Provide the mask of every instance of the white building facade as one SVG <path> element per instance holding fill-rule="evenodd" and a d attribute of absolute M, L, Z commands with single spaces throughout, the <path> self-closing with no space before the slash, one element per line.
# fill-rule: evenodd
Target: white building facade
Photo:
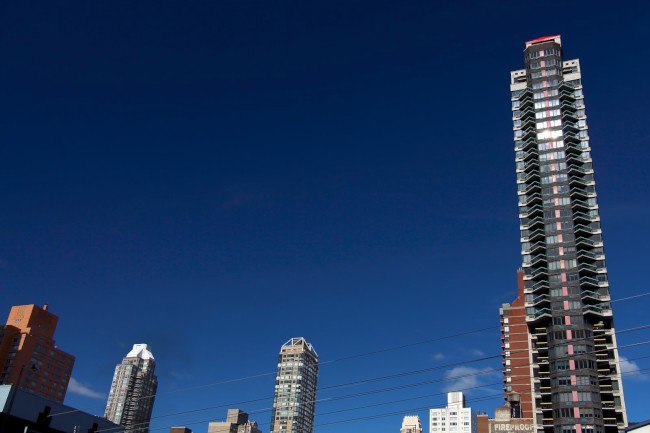
<path fill-rule="evenodd" d="M 430 433 L 477 433 L 477 414 L 471 408 L 465 407 L 465 395 L 461 392 L 450 392 L 447 396 L 448 403 L 446 408 L 434 409 L 430 409 L 430 419 L 429 421 Z"/>
<path fill-rule="evenodd" d="M 422 433 L 423 430 L 419 416 L 405 416 L 403 420 L 402 427 L 399 433 Z"/>

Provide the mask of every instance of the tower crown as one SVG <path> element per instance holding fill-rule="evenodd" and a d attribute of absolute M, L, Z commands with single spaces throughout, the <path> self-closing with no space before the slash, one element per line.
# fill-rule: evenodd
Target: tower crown
<path fill-rule="evenodd" d="M 140 358 L 144 360 L 155 360 L 152 353 L 149 344 L 134 344 L 132 349 L 126 356 L 126 358 Z"/>

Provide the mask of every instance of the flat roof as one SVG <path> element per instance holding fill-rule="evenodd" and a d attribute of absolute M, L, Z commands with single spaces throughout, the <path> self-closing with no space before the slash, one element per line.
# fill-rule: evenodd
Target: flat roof
<path fill-rule="evenodd" d="M 561 37 L 561 35 L 556 35 L 552 36 L 545 36 L 541 37 L 528 41 L 526 41 L 526 46 L 528 46 L 532 44 L 539 43 L 556 39 Z"/>

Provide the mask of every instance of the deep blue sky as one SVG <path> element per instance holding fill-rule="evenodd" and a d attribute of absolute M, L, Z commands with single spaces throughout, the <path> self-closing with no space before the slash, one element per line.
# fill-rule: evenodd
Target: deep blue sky
<path fill-rule="evenodd" d="M 520 263 L 508 71 L 522 68 L 524 41 L 543 35 L 562 34 L 566 57 L 581 60 L 613 300 L 650 291 L 646 280 L 649 234 L 650 91 L 647 84 L 650 10 L 645 2 L 454 2 L 449 4 L 426 1 L 157 1 L 3 2 L 0 6 L 0 187 L 0 285 L 2 317 L 16 304 L 47 303 L 60 318 L 57 345 L 78 357 L 73 376 L 81 385 L 66 397 L 67 404 L 102 415 L 114 368 L 135 342 L 152 344 L 161 388 L 153 416 L 215 406 L 225 407 L 155 420 L 154 428 L 225 417 L 228 405 L 253 412 L 270 407 L 270 401 L 234 403 L 273 396 L 273 376 L 187 390 L 183 389 L 274 371 L 279 346 L 292 336 L 304 336 L 314 344 L 323 361 L 492 326 L 490 331 L 324 365 L 319 380 L 325 386 L 499 354 L 498 307 L 515 296 L 515 272 Z M 418 413 L 426 424 L 426 406 L 441 406 L 448 382 L 318 404 L 316 425 L 393 412 L 384 418 L 317 427 L 317 431 L 398 431 L 403 414 Z M 618 330 L 647 324 L 650 296 L 614 304 Z M 646 419 L 648 374 L 625 379 L 630 420 Z M 374 384 L 321 392 L 322 398 L 425 381 L 453 374 L 451 368 Z M 474 408 L 491 413 L 500 402 L 498 384 L 469 392 Z M 648 330 L 620 335 L 621 345 L 650 340 Z M 621 355 L 633 359 L 650 355 L 650 346 L 621 350 Z M 464 380 L 467 387 L 499 382 L 499 374 Z M 331 414 L 327 412 L 429 395 L 421 399 Z M 455 372 L 501 368 L 497 358 Z M 252 415 L 268 433 L 269 411 Z M 634 361 L 639 368 L 650 368 L 650 358 Z M 198 433 L 207 431 L 204 422 L 190 425 Z"/>

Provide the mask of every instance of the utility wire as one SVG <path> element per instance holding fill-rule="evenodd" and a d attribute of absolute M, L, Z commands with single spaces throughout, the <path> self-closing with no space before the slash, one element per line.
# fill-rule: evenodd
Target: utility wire
<path fill-rule="evenodd" d="M 412 412 L 439 408 L 443 408 L 446 406 L 435 407 L 435 405 L 429 405 L 417 408 L 409 408 L 398 411 L 381 413 L 373 415 L 348 419 L 334 421 L 325 423 L 317 424 L 313 427 L 325 427 L 331 425 L 354 422 L 391 416 Z M 429 396 L 423 396 L 415 398 L 391 401 L 350 409 L 344 409 L 323 414 L 319 414 L 318 416 L 340 412 L 344 412 L 354 410 L 383 405 L 420 398 L 425 398 Z M 469 402 L 487 401 L 498 398 L 503 398 L 503 393 L 490 395 L 466 400 Z M 642 374 L 650 371 L 650 368 L 646 368 L 620 373 L 626 377 Z M 183 423 L 186 426 L 212 421 L 215 418 L 206 418 L 208 419 L 193 420 Z M 458 391 L 468 391 L 489 386 L 494 386 L 495 384 L 486 385 L 461 389 Z M 168 426 L 151 428 L 150 431 L 154 431 L 168 429 Z M 247 412 L 250 414 L 266 412 L 271 409 L 266 409 Z M 258 423 L 260 427 L 270 423 Z M 531 394 L 531 392 L 520 393 L 523 394 Z M 526 378 L 530 381 L 530 376 Z"/>
<path fill-rule="evenodd" d="M 366 391 L 361 393 L 351 394 L 318 400 L 315 402 L 321 402 L 334 401 L 349 398 L 353 398 L 383 392 L 387 392 L 445 381 L 486 374 L 499 373 L 503 369 L 487 369 L 479 372 L 464 375 L 426 381 L 375 390 Z M 198 409 L 157 416 L 151 419 L 158 419 L 171 416 L 175 416 L 226 407 L 230 407 L 273 399 L 273 397 L 267 397 L 233 403 L 225 404 Z M 620 331 L 619 333 L 633 332 L 644 329 L 647 329 L 650 325 L 644 325 Z M 620 349 L 642 345 L 649 344 L 650 342 L 641 342 L 615 347 Z M 562 345 L 572 344 L 584 340 L 589 340 L 593 337 L 586 337 L 579 339 L 575 339 L 568 341 Z M 567 355 L 563 357 L 557 357 L 556 360 L 569 359 L 572 355 Z M 614 348 L 605 348 L 591 353 L 596 353 L 610 350 Z M 515 353 L 522 352 L 528 353 L 528 349 L 523 349 L 511 352 Z M 390 378 L 395 376 L 394 374 L 373 379 Z M 327 388 L 339 388 L 348 384 L 342 384 Z M 423 372 L 429 369 L 417 370 L 409 373 Z M 444 367 L 452 367 L 458 364 L 449 364 Z M 527 364 L 516 367 L 521 368 L 531 365 Z M 486 358 L 492 358 L 501 357 L 499 355 Z"/>
<path fill-rule="evenodd" d="M 321 403 L 359 397 L 432 384 L 488 374 L 501 373 L 503 369 L 486 369 L 478 372 L 443 378 L 437 378 L 425 381 L 417 382 L 372 390 L 356 393 L 319 399 L 314 403 Z M 202 408 L 162 415 L 151 418 L 151 420 L 158 419 L 187 414 L 228 407 L 234 407 L 273 399 L 275 397 L 270 396 L 256 399 L 224 404 Z M 416 370 L 403 373 L 385 376 L 377 377 L 367 381 L 362 381 L 346 383 L 323 388 L 319 388 L 319 390 L 340 388 L 350 386 L 354 384 L 368 383 L 407 375 L 420 373 L 452 367 L 459 365 L 458 363 L 454 363 L 441 366 L 437 366 L 430 369 Z M 620 333 L 634 332 L 643 329 L 650 328 L 650 324 L 620 331 Z M 636 343 L 615 347 L 621 349 L 641 345 L 650 344 L 650 341 L 646 342 Z M 575 339 L 561 345 L 573 344 L 573 343 L 591 339 L 593 337 L 585 337 L 580 339 Z M 502 357 L 500 355 L 490 357 L 478 358 L 478 360 L 492 359 Z M 614 349 L 612 348 L 606 348 L 597 351 L 591 352 L 593 354 Z M 569 359 L 572 355 L 567 355 L 562 357 L 557 357 L 556 360 Z M 523 352 L 528 353 L 528 349 L 522 349 L 511 353 Z M 521 368 L 530 366 L 530 363 L 516 367 Z"/>
<path fill-rule="evenodd" d="M 447 339 L 460 337 L 501 327 L 490 326 L 482 328 L 458 333 L 441 337 L 386 348 L 333 359 L 332 360 L 320 362 L 319 366 L 327 365 L 334 363 L 373 355 L 413 347 Z M 274 371 L 247 376 L 192 386 L 140 397 L 138 400 L 144 399 L 186 391 L 239 382 L 262 377 L 266 377 L 276 375 L 278 371 Z M 650 296 L 650 292 L 646 292 L 640 294 L 608 301 L 612 303 L 646 296 Z M 50 417 L 78 412 L 82 410 L 79 409 L 51 414 Z M 509 333 L 512 335 L 527 334 L 525 333 Z M 616 334 L 621 334 L 623 331 L 616 331 Z M 478 362 L 476 361 L 467 361 L 470 362 Z M 645 326 L 650 327 L 650 325 Z"/>
<path fill-rule="evenodd" d="M 323 403 L 358 397 L 399 390 L 448 381 L 452 381 L 470 377 L 479 376 L 488 374 L 501 373 L 503 369 L 488 369 L 462 375 L 440 378 L 419 382 L 394 386 L 350 394 L 314 400 L 314 403 Z M 231 407 L 273 399 L 273 396 L 240 402 L 220 405 L 163 415 L 151 419 L 157 419 L 199 412 L 218 408 Z M 606 352 L 613 349 L 621 349 L 650 344 L 650 340 L 641 342 L 633 343 L 611 347 L 591 352 L 588 354 L 594 354 L 602 352 Z M 620 331 L 620 333 L 632 332 L 644 329 L 650 328 L 650 325 L 645 325 Z M 581 340 L 589 340 L 593 337 L 587 337 L 583 338 L 570 340 L 570 343 L 562 344 L 572 344 Z M 569 359 L 576 355 L 565 355 L 567 356 L 557 357 L 556 360 Z M 396 376 L 403 376 L 403 374 L 375 378 L 373 379 L 392 378 Z M 408 373 L 424 372 L 432 369 L 426 369 L 424 370 L 416 370 Z M 332 386 L 327 388 L 339 388 L 346 384 Z M 486 359 L 501 357 L 501 354 L 500 355 L 484 358 Z M 529 353 L 527 349 L 512 352 L 524 352 Z M 522 368 L 532 364 L 516 366 Z M 445 367 L 459 365 L 457 364 L 450 364 Z M 359 381 L 363 384 L 367 381 Z M 112 429 L 105 429 L 104 431 L 109 431 Z"/>

